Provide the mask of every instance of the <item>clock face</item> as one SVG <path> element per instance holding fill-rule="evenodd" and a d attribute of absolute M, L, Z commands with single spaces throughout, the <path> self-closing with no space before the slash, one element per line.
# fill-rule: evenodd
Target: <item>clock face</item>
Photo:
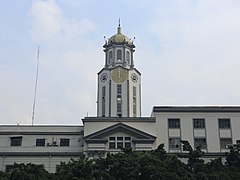
<path fill-rule="evenodd" d="M 108 77 L 106 73 L 103 73 L 100 78 L 102 82 L 105 82 L 106 81 Z"/>
<path fill-rule="evenodd" d="M 138 81 L 138 77 L 137 74 L 133 73 L 131 76 L 132 81 L 135 83 Z"/>
<path fill-rule="evenodd" d="M 115 69 L 112 71 L 112 80 L 118 83 L 122 83 L 123 82 L 127 79 L 128 73 L 128 71 L 122 68 L 119 67 Z"/>

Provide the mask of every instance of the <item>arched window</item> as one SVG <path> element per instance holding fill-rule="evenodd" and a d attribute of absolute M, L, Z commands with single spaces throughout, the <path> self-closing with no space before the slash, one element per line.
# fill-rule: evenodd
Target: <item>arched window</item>
<path fill-rule="evenodd" d="M 127 63 L 130 64 L 130 54 L 128 50 L 126 54 Z"/>
<path fill-rule="evenodd" d="M 122 51 L 121 50 L 117 50 L 117 58 L 118 62 L 120 60 L 122 60 Z"/>
<path fill-rule="evenodd" d="M 110 51 L 109 54 L 109 64 L 112 64 L 113 60 L 112 62 L 112 51 Z"/>

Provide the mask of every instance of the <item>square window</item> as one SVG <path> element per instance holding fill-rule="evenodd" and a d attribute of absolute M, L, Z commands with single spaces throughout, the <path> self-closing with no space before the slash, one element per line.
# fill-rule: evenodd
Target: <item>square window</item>
<path fill-rule="evenodd" d="M 119 149 L 123 148 L 123 142 L 117 142 L 117 148 Z"/>
<path fill-rule="evenodd" d="M 45 146 L 45 139 L 36 139 L 36 146 Z"/>
<path fill-rule="evenodd" d="M 223 149 L 227 149 L 229 144 L 230 146 L 232 143 L 232 139 L 230 138 L 220 138 L 220 148 Z"/>
<path fill-rule="evenodd" d="M 109 137 L 110 142 L 111 141 L 115 141 L 115 137 Z"/>
<path fill-rule="evenodd" d="M 10 146 L 22 146 L 22 137 L 11 137 L 11 141 Z"/>
<path fill-rule="evenodd" d="M 229 129 L 230 127 L 230 119 L 218 119 L 219 123 L 219 128 L 222 129 Z"/>
<path fill-rule="evenodd" d="M 131 148 L 131 142 L 125 142 L 125 148 Z"/>
<path fill-rule="evenodd" d="M 181 149 L 181 145 L 180 138 L 169 138 L 169 149 L 172 150 L 180 150 Z"/>
<path fill-rule="evenodd" d="M 180 119 L 168 119 L 168 127 L 171 128 L 180 128 Z"/>
<path fill-rule="evenodd" d="M 130 141 L 131 139 L 131 137 L 125 137 L 125 141 Z"/>
<path fill-rule="evenodd" d="M 119 141 L 123 141 L 123 137 L 117 137 L 118 142 Z"/>
<path fill-rule="evenodd" d="M 193 119 L 193 127 L 196 128 L 205 128 L 205 119 Z"/>
<path fill-rule="evenodd" d="M 60 146 L 69 146 L 70 140 L 70 139 L 65 138 L 61 138 L 60 141 Z"/>
<path fill-rule="evenodd" d="M 196 138 L 194 139 L 195 149 L 197 146 L 201 146 L 202 149 L 207 149 L 207 147 L 206 138 Z"/>
<path fill-rule="evenodd" d="M 115 146 L 115 142 L 109 142 L 109 149 L 115 149 L 116 147 Z"/>

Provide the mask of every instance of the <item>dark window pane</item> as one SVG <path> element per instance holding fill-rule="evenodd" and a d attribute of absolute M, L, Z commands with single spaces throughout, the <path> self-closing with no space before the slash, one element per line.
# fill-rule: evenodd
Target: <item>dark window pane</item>
<path fill-rule="evenodd" d="M 232 139 L 230 138 L 220 138 L 220 148 L 223 149 L 227 149 L 229 144 L 230 146 L 232 143 Z"/>
<path fill-rule="evenodd" d="M 131 148 L 131 142 L 125 142 L 125 148 Z"/>
<path fill-rule="evenodd" d="M 118 140 L 122 141 L 123 139 L 123 137 L 117 137 L 117 141 Z"/>
<path fill-rule="evenodd" d="M 109 149 L 115 149 L 115 142 L 109 142 Z"/>
<path fill-rule="evenodd" d="M 169 128 L 180 128 L 180 119 L 168 119 L 168 122 Z"/>
<path fill-rule="evenodd" d="M 45 146 L 45 139 L 36 139 L 36 146 Z"/>
<path fill-rule="evenodd" d="M 125 137 L 125 140 L 130 141 L 131 139 L 131 137 Z"/>
<path fill-rule="evenodd" d="M 122 51 L 121 50 L 117 50 L 117 60 L 122 60 Z"/>
<path fill-rule="evenodd" d="M 219 121 L 219 128 L 224 128 L 222 129 L 229 128 L 230 128 L 230 119 L 218 119 Z"/>
<path fill-rule="evenodd" d="M 117 148 L 119 149 L 123 148 L 123 142 L 117 142 Z"/>
<path fill-rule="evenodd" d="M 193 119 L 193 124 L 194 128 L 205 128 L 205 119 Z"/>
<path fill-rule="evenodd" d="M 169 149 L 172 150 L 180 150 L 181 149 L 180 138 L 169 138 Z"/>
<path fill-rule="evenodd" d="M 69 146 L 70 139 L 63 138 L 61 139 L 60 140 L 60 146 Z"/>
<path fill-rule="evenodd" d="M 22 144 L 22 137 L 11 137 L 11 144 L 9 145 L 14 146 L 21 146 Z"/>
<path fill-rule="evenodd" d="M 115 142 L 115 137 L 109 137 L 109 140 L 114 140 Z"/>
<path fill-rule="evenodd" d="M 202 149 L 206 149 L 207 148 L 206 139 L 204 138 L 196 138 L 194 139 L 195 147 L 200 146 L 201 146 Z"/>

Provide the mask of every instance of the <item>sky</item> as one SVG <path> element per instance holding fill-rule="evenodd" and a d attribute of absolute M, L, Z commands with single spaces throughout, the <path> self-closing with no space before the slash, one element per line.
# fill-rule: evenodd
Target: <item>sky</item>
<path fill-rule="evenodd" d="M 37 67 L 37 54 L 39 45 L 39 70 L 34 124 L 51 124 L 82 125 L 81 119 L 87 116 L 96 116 L 97 74 L 104 66 L 104 54 L 103 50 L 104 36 L 108 38 L 117 33 L 118 19 L 121 18 L 122 33 L 131 38 L 136 37 L 135 42 L 136 47 L 134 57 L 135 67 L 142 73 L 142 116 L 150 116 L 153 106 L 205 106 L 209 105 L 226 106 L 233 106 L 240 105 L 240 84 L 238 80 L 240 73 L 239 69 L 240 65 L 240 0 L 234 0 L 136 0 L 121 0 L 115 1 L 103 0 L 0 0 L 0 124 L 32 124 L 32 117 L 34 90 Z"/>

